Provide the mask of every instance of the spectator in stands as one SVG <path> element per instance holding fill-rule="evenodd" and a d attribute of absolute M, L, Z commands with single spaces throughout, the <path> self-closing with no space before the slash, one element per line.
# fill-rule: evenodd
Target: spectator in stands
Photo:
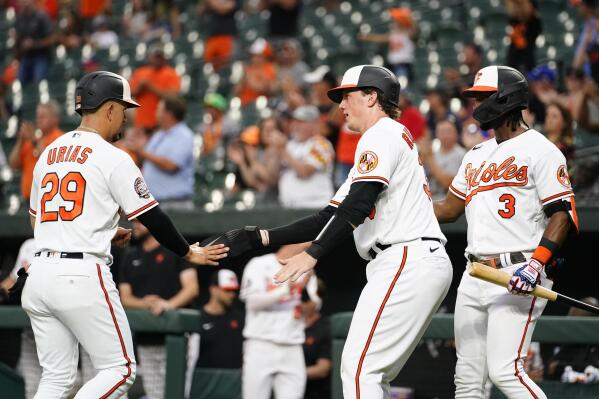
<path fill-rule="evenodd" d="M 286 139 L 281 130 L 280 123 L 276 117 L 270 117 L 262 120 L 258 126 L 252 126 L 245 129 L 240 136 L 241 140 L 230 144 L 227 149 L 228 158 L 237 166 L 244 185 L 257 191 L 257 201 L 262 204 L 270 204 L 277 203 L 278 199 L 277 185 L 279 180 L 281 165 L 281 147 L 285 145 Z"/>
<path fill-rule="evenodd" d="M 272 55 L 272 47 L 268 42 L 261 38 L 255 41 L 249 48 L 250 58 L 243 66 L 243 75 L 236 88 L 236 93 L 240 98 L 242 107 L 254 101 L 260 96 L 264 96 L 269 97 L 273 94 L 276 87 L 277 77 L 276 65 L 271 61 Z"/>
<path fill-rule="evenodd" d="M 306 369 L 307 381 L 304 399 L 311 399 L 330 398 L 330 379 L 332 367 L 331 352 L 331 341 L 330 320 L 326 317 L 322 316 L 320 312 L 325 289 L 323 281 L 318 278 L 318 289 L 316 294 L 311 298 L 306 289 L 302 293 L 302 314 L 304 318 L 305 326 L 305 340 L 303 346 Z"/>
<path fill-rule="evenodd" d="M 416 106 L 413 104 L 411 92 L 401 89 L 399 101 L 399 106 L 401 113 L 398 121 L 407 127 L 415 141 L 418 142 L 424 137 L 426 133 L 427 121 Z"/>
<path fill-rule="evenodd" d="M 106 12 L 110 11 L 111 4 L 111 0 L 79 0 L 79 17 L 81 20 L 83 27 L 85 33 L 89 33 L 93 32 L 93 19 L 98 16 Z"/>
<path fill-rule="evenodd" d="M 302 0 L 260 0 L 259 8 L 263 10 L 266 9 L 271 13 L 268 22 L 268 37 L 275 42 L 281 39 L 298 37 L 299 33 L 299 23 L 301 12 L 303 7 Z"/>
<path fill-rule="evenodd" d="M 207 0 L 201 3 L 198 10 L 199 14 L 204 16 L 207 24 L 207 36 L 204 43 L 204 62 L 212 64 L 216 71 L 229 64 L 235 53 L 236 47 L 236 40 L 238 33 L 235 17 L 241 7 L 241 0 Z"/>
<path fill-rule="evenodd" d="M 305 62 L 301 59 L 301 46 L 297 39 L 293 38 L 289 38 L 282 41 L 278 44 L 276 53 L 277 75 L 278 82 L 282 86 L 284 91 L 286 86 L 290 86 L 290 89 L 301 88 L 304 84 L 304 76 L 309 72 L 309 68 Z"/>
<path fill-rule="evenodd" d="M 471 87 L 475 79 L 475 75 L 483 66 L 482 62 L 483 50 L 480 46 L 474 43 L 466 43 L 463 48 L 460 55 L 462 64 L 466 67 L 462 72 L 456 68 L 445 68 L 445 78 L 449 88 L 450 96 L 453 97 L 460 98 L 463 90 L 469 87 Z"/>
<path fill-rule="evenodd" d="M 52 54 L 52 47 L 54 43 L 53 30 L 52 22 L 46 13 L 42 10 L 38 8 L 34 0 L 20 0 L 20 6 L 16 17 L 15 26 L 16 39 L 15 42 L 16 58 L 19 59 L 19 65 L 18 78 L 22 85 L 25 86 L 32 82 L 36 83 L 46 78 L 48 73 Z"/>
<path fill-rule="evenodd" d="M 305 341 L 304 324 L 300 309 L 302 292 L 306 286 L 309 295 L 313 298 L 317 290 L 317 283 L 314 274 L 303 275 L 294 283 L 290 282 L 278 285 L 273 283 L 273 277 L 280 268 L 279 259 L 286 259 L 299 253 L 307 247 L 307 243 L 282 246 L 278 252 L 254 258 L 244 268 L 240 298 L 246 304 L 246 319 L 243 334 L 245 339 L 243 355 L 242 398 L 255 399 L 270 399 L 274 389 L 275 399 L 298 399 L 303 397 L 306 381 L 306 371 L 302 345 Z"/>
<path fill-rule="evenodd" d="M 573 120 L 577 121 L 579 116 L 578 115 L 579 110 L 583 102 L 584 98 L 585 75 L 581 69 L 576 69 L 572 67 L 568 67 L 565 76 L 565 85 L 566 89 L 565 93 L 559 95 L 559 102 L 566 107 L 572 116 Z"/>
<path fill-rule="evenodd" d="M 428 130 L 427 135 L 433 137 L 438 122 L 449 119 L 457 122 L 458 120 L 457 116 L 449 109 L 449 99 L 446 91 L 440 88 L 429 89 L 425 96 L 429 105 L 429 109 L 425 116 Z"/>
<path fill-rule="evenodd" d="M 21 171 L 21 192 L 23 199 L 28 200 L 30 196 L 34 167 L 41 154 L 46 147 L 63 134 L 59 127 L 60 119 L 60 107 L 56 101 L 52 100 L 50 102 L 38 105 L 36 111 L 36 124 L 26 121 L 21 124 L 16 143 L 9 156 L 9 164 L 12 169 Z"/>
<path fill-rule="evenodd" d="M 357 145 L 363 133 L 351 131 L 346 123 L 343 123 L 340 128 L 335 153 L 336 161 L 334 175 L 334 184 L 335 188 L 339 188 L 347 179 L 350 171 L 354 164 L 354 158 Z"/>
<path fill-rule="evenodd" d="M 290 208 L 317 208 L 326 206 L 334 193 L 332 182 L 333 163 L 335 155 L 332 145 L 328 140 L 317 133 L 319 117 L 318 109 L 313 106 L 303 106 L 298 108 L 293 112 L 292 137 L 281 150 L 281 158 L 285 167 L 282 172 L 279 181 L 279 199 L 282 206 Z"/>
<path fill-rule="evenodd" d="M 555 380 L 560 380 L 565 383 L 599 383 L 599 349 L 596 345 L 574 344 L 569 344 L 555 347 L 553 351 L 553 356 L 548 363 L 546 375 L 548 379 Z M 597 315 L 590 312 L 573 307 L 571 307 L 568 312 L 568 316 L 577 316 L 592 317 Z M 599 301 L 593 297 L 588 297 L 581 300 L 594 306 L 599 306 Z"/>
<path fill-rule="evenodd" d="M 158 121 L 160 125 L 160 130 L 156 132 L 144 146 L 138 142 L 134 150 L 143 162 L 142 172 L 149 187 L 154 196 L 161 204 L 164 209 L 172 209 L 189 210 L 193 209 L 192 197 L 194 192 L 194 177 L 195 165 L 193 155 L 193 133 L 184 121 L 186 110 L 185 102 L 180 98 L 170 97 L 161 101 L 158 108 Z"/>
<path fill-rule="evenodd" d="M 555 86 L 557 78 L 556 72 L 547 65 L 543 64 L 535 68 L 528 73 L 529 89 L 531 94 L 529 104 L 529 111 L 534 115 L 535 123 L 542 123 L 545 119 L 546 107 L 558 98 L 559 94 Z"/>
<path fill-rule="evenodd" d="M 390 32 L 382 34 L 360 34 L 359 39 L 370 42 L 377 43 L 388 43 L 387 62 L 390 68 L 400 80 L 402 87 L 407 87 L 414 79 L 413 67 L 415 47 L 413 40 L 415 36 L 415 28 L 410 9 L 406 7 L 390 8 L 389 13 L 391 17 Z"/>
<path fill-rule="evenodd" d="M 129 248 L 122 260 L 120 268 L 120 282 L 118 286 L 122 303 L 125 308 L 149 310 L 154 316 L 158 316 L 165 311 L 182 308 L 190 304 L 192 300 L 198 296 L 199 291 L 197 273 L 194 267 L 161 246 L 155 238 L 151 235 L 146 227 L 134 219 L 133 224 L 133 235 L 139 244 Z M 153 333 L 136 333 L 135 338 L 137 353 L 139 357 L 139 372 L 143 379 L 144 389 L 149 399 L 162 399 L 164 395 L 166 368 L 166 351 L 164 335 Z"/>
<path fill-rule="evenodd" d="M 93 19 L 94 31 L 90 37 L 90 44 L 98 49 L 108 49 L 114 45 L 118 45 L 119 41 L 119 38 L 116 32 L 110 28 L 108 19 L 105 15 L 101 15 Z"/>
<path fill-rule="evenodd" d="M 209 287 L 210 295 L 209 301 L 202 307 L 199 326 L 200 343 L 199 358 L 196 367 L 207 368 L 241 369 L 242 365 L 243 341 L 242 333 L 245 321 L 244 313 L 236 309 L 233 305 L 239 289 L 239 285 L 237 277 L 233 271 L 226 269 L 220 269 L 212 273 Z"/>
<path fill-rule="evenodd" d="M 583 26 L 578 38 L 576 46 L 576 51 L 572 65 L 575 69 L 582 69 L 587 76 L 591 74 L 587 53 L 591 44 L 597 39 L 599 32 L 596 22 L 597 18 L 597 10 L 599 3 L 597 0 L 576 0 L 571 2 L 576 5 L 580 14 L 584 21 Z"/>
<path fill-rule="evenodd" d="M 583 97 L 578 112 L 578 118 L 577 122 L 579 127 L 593 133 L 599 133 L 599 86 L 592 78 L 587 77 L 582 91 L 583 93 Z"/>
<path fill-rule="evenodd" d="M 548 104 L 546 111 L 546 116 L 544 122 L 543 132 L 551 142 L 557 146 L 564 155 L 569 165 L 574 156 L 574 129 L 572 116 L 568 110 L 556 100 Z M 569 178 L 572 178 L 571 173 Z"/>
<path fill-rule="evenodd" d="M 78 14 L 73 8 L 69 8 L 66 12 L 63 18 L 63 21 L 64 27 L 59 30 L 57 40 L 59 44 L 61 44 L 68 50 L 81 48 L 84 40 L 83 37 L 83 26 Z"/>
<path fill-rule="evenodd" d="M 476 145 L 481 143 L 495 136 L 493 131 L 486 131 L 482 130 L 477 122 L 472 118 L 470 118 L 463 122 L 463 127 L 461 131 L 461 142 L 466 150 L 470 150 L 472 148 Z"/>
<path fill-rule="evenodd" d="M 147 41 L 150 28 L 149 21 L 150 23 L 150 14 L 146 2 L 143 0 L 133 0 L 130 4 L 130 8 L 126 8 L 124 14 L 122 23 L 124 32 L 128 37 L 142 41 Z"/>
<path fill-rule="evenodd" d="M 536 3 L 531 0 L 507 0 L 507 12 L 512 29 L 510 37 L 510 43 L 507 54 L 507 65 L 515 68 L 525 73 L 533 69 L 536 64 L 535 49 L 536 51 L 536 39 L 542 32 L 542 25 L 541 20 L 537 14 Z"/>
<path fill-rule="evenodd" d="M 160 100 L 170 96 L 174 96 L 178 95 L 181 89 L 181 80 L 175 69 L 168 65 L 163 50 L 158 46 L 154 46 L 149 50 L 148 61 L 148 65 L 137 68 L 133 73 L 131 80 L 131 88 L 132 94 L 136 99 L 140 106 L 135 112 L 134 125 L 145 129 L 147 133 L 153 132 L 157 126 L 157 108 Z"/>
<path fill-rule="evenodd" d="M 317 107 L 320 113 L 320 126 L 319 131 L 322 136 L 326 137 L 335 145 L 343 117 L 336 104 L 332 103 L 328 97 L 327 92 L 338 85 L 337 78 L 328 65 L 322 65 L 310 72 L 305 74 L 303 78 L 304 83 L 308 86 L 308 91 L 307 102 Z"/>
<path fill-rule="evenodd" d="M 162 39 L 166 33 L 174 39 L 178 39 L 182 34 L 180 19 L 179 2 L 170 0 L 151 0 L 151 30 L 149 39 Z"/>
<path fill-rule="evenodd" d="M 437 123 L 435 135 L 437 143 L 426 143 L 422 142 L 421 151 L 421 159 L 426 169 L 429 180 L 430 189 L 434 200 L 445 198 L 448 188 L 459 169 L 466 150 L 458 144 L 459 136 L 456 124 L 450 120 L 445 120 Z"/>
<path fill-rule="evenodd" d="M 204 110 L 208 117 L 198 128 L 197 131 L 202 137 L 202 154 L 209 154 L 213 152 L 215 148 L 221 144 L 223 138 L 229 138 L 238 134 L 239 130 L 239 126 L 238 122 L 226 116 L 227 105 L 227 100 L 221 95 L 217 93 L 209 93 L 204 98 Z"/>

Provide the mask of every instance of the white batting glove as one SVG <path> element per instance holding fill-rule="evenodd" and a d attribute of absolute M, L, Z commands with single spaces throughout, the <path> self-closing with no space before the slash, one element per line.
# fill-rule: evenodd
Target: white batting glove
<path fill-rule="evenodd" d="M 517 295 L 526 295 L 532 292 L 536 285 L 543 268 L 543 264 L 534 258 L 529 261 L 529 263 L 521 267 L 514 272 L 507 288 L 510 293 Z"/>

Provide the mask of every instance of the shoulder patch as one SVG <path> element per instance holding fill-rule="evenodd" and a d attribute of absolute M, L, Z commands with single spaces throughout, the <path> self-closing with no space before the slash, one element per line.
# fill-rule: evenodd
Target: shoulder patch
<path fill-rule="evenodd" d="M 375 152 L 369 151 L 364 151 L 359 157 L 357 167 L 358 172 L 364 174 L 369 172 L 375 169 L 378 164 L 378 157 Z"/>
<path fill-rule="evenodd" d="M 566 165 L 560 165 L 557 171 L 557 180 L 565 187 L 570 189 L 571 187 L 571 182 L 568 174 Z"/>
<path fill-rule="evenodd" d="M 144 180 L 140 177 L 137 177 L 134 183 L 134 189 L 137 194 L 141 198 L 147 199 L 150 198 L 150 193 L 148 188 Z"/>

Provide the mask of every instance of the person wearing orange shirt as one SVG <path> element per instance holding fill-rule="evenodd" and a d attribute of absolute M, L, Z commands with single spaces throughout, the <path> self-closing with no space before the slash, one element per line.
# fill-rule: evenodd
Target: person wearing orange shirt
<path fill-rule="evenodd" d="M 134 72 L 131 79 L 131 93 L 137 100 L 140 105 L 136 110 L 134 120 L 134 126 L 143 128 L 148 133 L 152 132 L 157 126 L 157 112 L 159 101 L 167 97 L 173 97 L 178 95 L 181 89 L 181 80 L 175 69 L 168 64 L 162 49 L 157 47 L 149 51 L 148 65 L 137 68 Z"/>
<path fill-rule="evenodd" d="M 9 156 L 9 165 L 12 169 L 21 171 L 21 190 L 22 196 L 25 200 L 29 200 L 32 183 L 33 170 L 40 155 L 46 147 L 63 134 L 63 131 L 59 129 L 60 115 L 60 107 L 56 101 L 53 100 L 47 103 L 39 104 L 36 111 L 36 120 L 35 127 L 31 122 L 25 121 L 20 127 L 17 141 Z"/>
<path fill-rule="evenodd" d="M 259 38 L 250 46 L 249 51 L 251 58 L 243 67 L 244 71 L 243 76 L 237 87 L 236 92 L 240 98 L 242 107 L 254 101 L 260 96 L 270 97 L 275 90 L 277 74 L 276 66 L 272 61 L 272 47 L 268 42 L 261 38 Z"/>

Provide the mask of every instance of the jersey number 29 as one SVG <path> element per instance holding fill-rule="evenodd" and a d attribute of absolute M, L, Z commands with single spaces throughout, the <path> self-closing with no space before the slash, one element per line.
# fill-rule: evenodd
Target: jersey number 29
<path fill-rule="evenodd" d="M 43 189 L 50 185 L 50 190 L 44 193 L 41 199 L 41 222 L 45 222 L 61 220 L 66 221 L 71 221 L 81 215 L 83 210 L 83 203 L 86 185 L 84 177 L 78 172 L 69 172 L 61 180 L 56 173 L 51 172 L 45 175 L 41 184 Z M 61 197 L 64 201 L 71 202 L 73 207 L 68 211 L 66 206 L 59 206 L 57 211 L 50 211 L 46 209 L 46 203 L 54 198 L 60 192 Z"/>

